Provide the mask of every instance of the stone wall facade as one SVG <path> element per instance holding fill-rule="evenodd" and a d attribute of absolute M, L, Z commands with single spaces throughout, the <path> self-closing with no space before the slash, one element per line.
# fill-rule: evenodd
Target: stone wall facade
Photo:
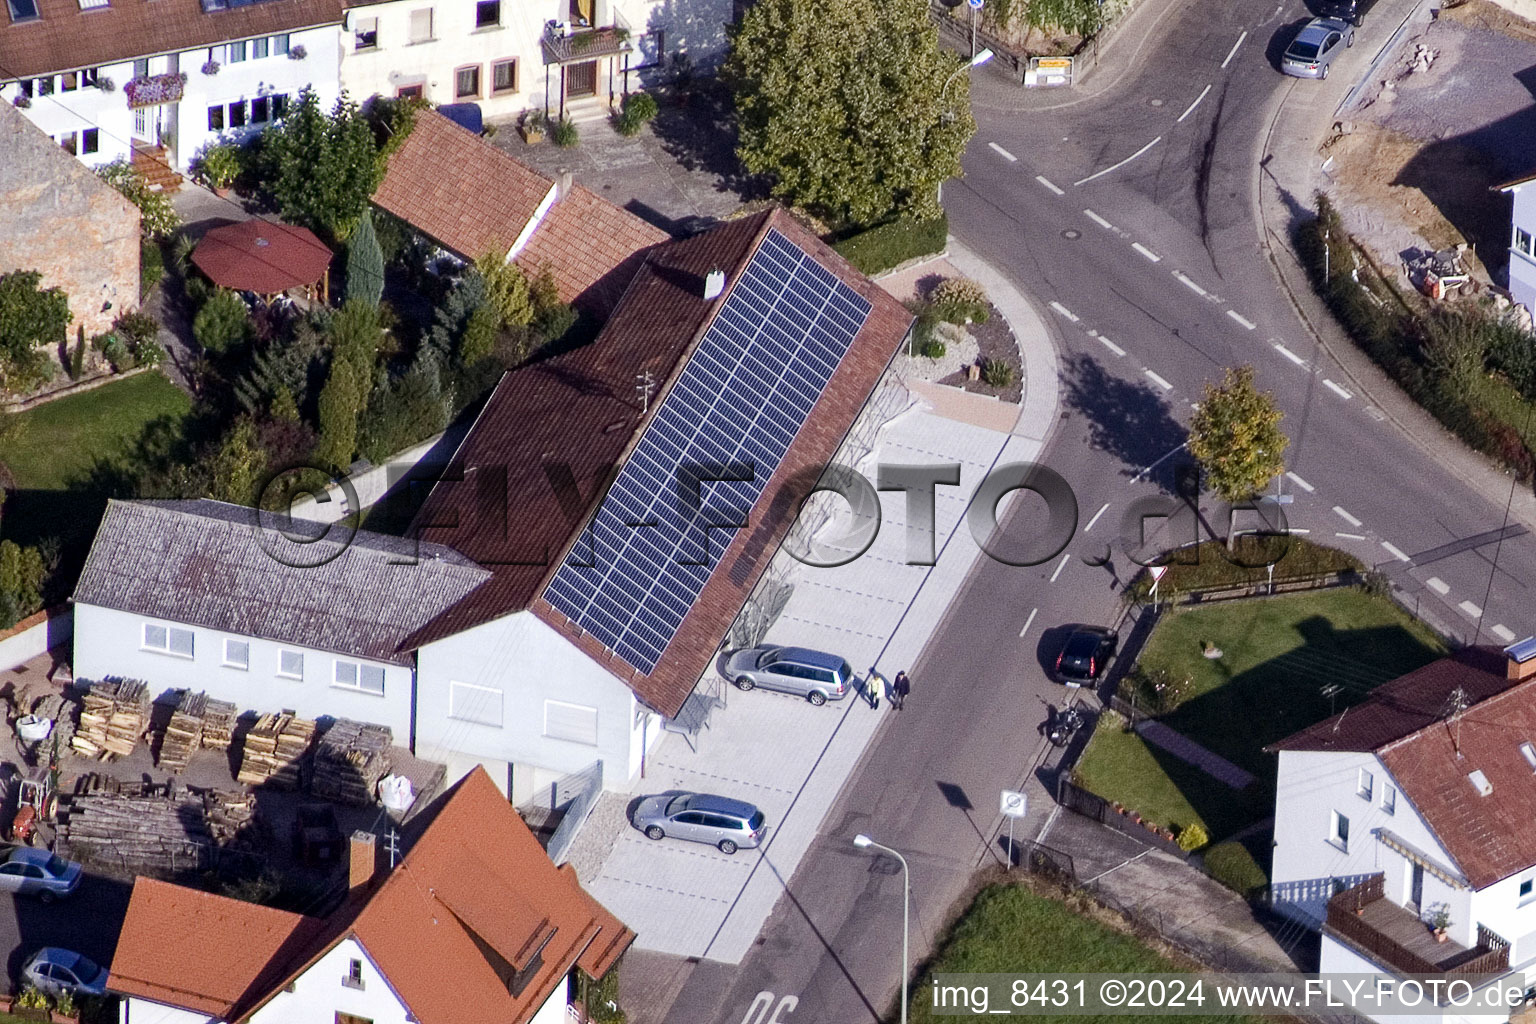
<path fill-rule="evenodd" d="M 68 330 L 71 343 L 82 326 L 87 339 L 107 329 L 121 312 L 138 307 L 140 274 L 139 215 L 137 208 L 56 144 L 9 103 L 0 103 L 0 275 L 17 270 L 39 270 L 43 287 L 60 287 L 68 296 L 72 318 Z"/>

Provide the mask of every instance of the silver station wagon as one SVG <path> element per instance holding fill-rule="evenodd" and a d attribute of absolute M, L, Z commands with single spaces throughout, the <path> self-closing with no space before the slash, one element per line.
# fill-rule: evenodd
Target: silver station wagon
<path fill-rule="evenodd" d="M 851 665 L 841 657 L 800 647 L 759 646 L 739 651 L 729 657 L 725 666 L 725 674 L 739 689 L 750 690 L 759 687 L 804 697 L 814 705 L 823 705 L 829 700 L 840 700 L 854 687 L 856 677 Z"/>

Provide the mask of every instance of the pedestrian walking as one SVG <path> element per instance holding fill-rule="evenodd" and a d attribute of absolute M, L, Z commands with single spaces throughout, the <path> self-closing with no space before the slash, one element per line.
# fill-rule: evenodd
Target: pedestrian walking
<path fill-rule="evenodd" d="M 893 680 L 892 689 L 892 702 L 897 711 L 904 709 L 904 703 L 907 696 L 910 692 L 910 681 L 906 671 L 899 671 Z"/>
<path fill-rule="evenodd" d="M 872 666 L 866 675 L 865 684 L 865 691 L 866 697 L 872 709 L 878 709 L 882 692 L 885 688 L 886 682 Z"/>

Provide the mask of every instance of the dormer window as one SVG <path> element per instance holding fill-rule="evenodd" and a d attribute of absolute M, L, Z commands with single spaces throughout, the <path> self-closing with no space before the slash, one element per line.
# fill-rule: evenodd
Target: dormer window
<path fill-rule="evenodd" d="M 40 17 L 35 0 L 7 0 L 12 23 L 16 23 L 36 20 Z"/>
<path fill-rule="evenodd" d="M 1468 779 L 1481 796 L 1486 796 L 1492 794 L 1493 788 L 1483 771 L 1479 770 L 1474 770 L 1468 774 Z"/>

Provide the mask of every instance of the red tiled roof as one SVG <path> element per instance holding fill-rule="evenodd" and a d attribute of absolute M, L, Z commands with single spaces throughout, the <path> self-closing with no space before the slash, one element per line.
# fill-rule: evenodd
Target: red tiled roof
<path fill-rule="evenodd" d="M 1516 682 L 1506 678 L 1507 657 L 1495 647 L 1468 648 L 1378 688 L 1364 703 L 1272 746 L 1277 750 L 1373 750 L 1473 888 L 1482 888 L 1536 864 L 1536 768 L 1521 750 L 1522 743 L 1536 744 L 1536 678 Z M 1466 694 L 1466 710 L 1452 717 L 1453 693 L 1459 688 Z M 1492 790 L 1483 796 L 1468 775 L 1481 770 Z"/>
<path fill-rule="evenodd" d="M 492 252 L 504 257 L 556 184 L 438 112 L 424 109 L 417 111 L 412 131 L 389 159 L 384 178 L 372 201 L 466 259 L 473 260 Z"/>
<path fill-rule="evenodd" d="M 628 685 L 650 706 L 671 717 L 681 708 L 789 526 L 800 501 L 785 485 L 829 462 L 905 334 L 911 318 L 898 301 L 854 269 L 783 211 L 774 209 L 650 251 L 606 327 L 590 345 L 560 357 L 512 371 L 503 380 L 454 458 L 446 480 L 470 471 L 505 472 L 507 503 L 487 505 L 481 488 L 503 486 L 483 472 L 478 483 L 439 484 L 416 519 L 423 539 L 450 545 L 493 571 L 496 577 L 408 641 L 414 647 L 529 607 Z M 646 676 L 572 626 L 538 596 L 595 508 L 609 480 L 608 471 L 627 457 L 644 425 L 634 390 L 635 377 L 648 369 L 662 385 L 661 399 L 726 296 L 706 302 L 697 287 L 709 270 L 723 268 L 734 282 L 770 228 L 778 230 L 872 303 L 871 313 L 750 515 L 751 529 L 737 531 L 655 670 Z M 570 467 L 579 501 L 557 498 L 546 476 L 545 464 L 558 460 Z M 476 509 L 506 508 L 505 522 L 478 521 Z"/>
<path fill-rule="evenodd" d="M 217 286 L 265 295 L 316 284 L 328 270 L 333 253 L 313 233 L 303 227 L 256 218 L 210 229 L 198 243 L 191 259 Z"/>
<path fill-rule="evenodd" d="M 591 314 L 604 319 L 617 303 L 650 247 L 670 240 L 667 233 L 580 186 L 572 186 L 547 213 L 515 261 L 529 274 L 546 267 L 552 271 L 563 302 L 580 304 Z"/>
<path fill-rule="evenodd" d="M 221 42 L 338 23 L 342 20 L 343 0 L 266 0 L 237 8 L 204 13 L 200 0 L 110 0 L 109 5 L 82 10 L 77 0 L 37 0 L 41 19 L 17 24 L 0 20 L 0 80 L 40 75 L 213 45 Z"/>
<path fill-rule="evenodd" d="M 426 829 L 398 866 L 370 887 L 360 889 L 326 920 L 303 917 L 147 879 L 137 881 L 108 983 L 113 990 L 237 1021 L 246 1020 L 339 943 L 351 936 L 361 944 L 414 1019 L 424 1024 L 525 1024 L 575 965 L 600 978 L 631 943 L 635 935 L 583 890 L 570 866 L 557 868 L 485 772 L 478 767 L 446 794 Z M 509 991 L 509 972 L 532 964 L 537 956 L 541 962 L 517 996 Z"/>

